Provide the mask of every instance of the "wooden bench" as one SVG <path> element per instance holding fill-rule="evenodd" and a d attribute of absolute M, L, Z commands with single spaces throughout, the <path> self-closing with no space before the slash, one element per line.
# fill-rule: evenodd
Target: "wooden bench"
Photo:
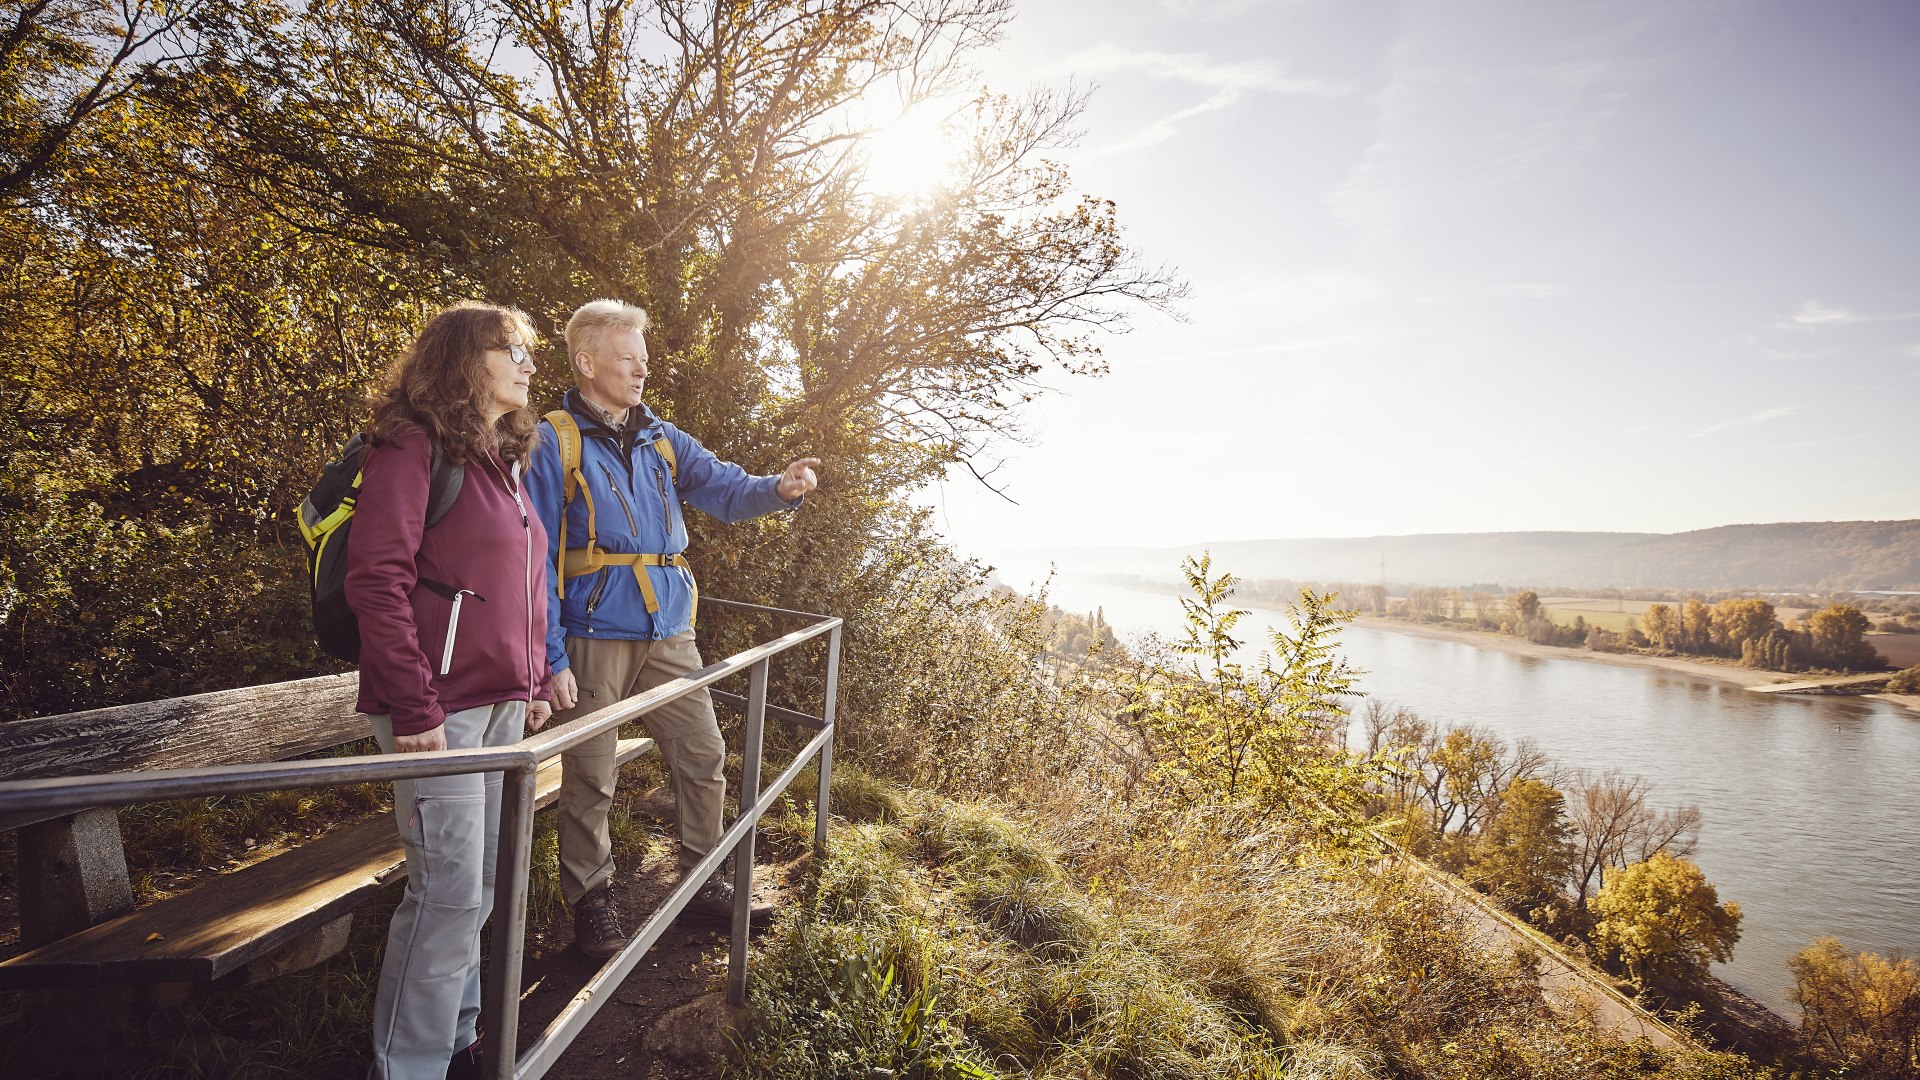
<path fill-rule="evenodd" d="M 327 959 L 345 946 L 354 907 L 406 872 L 402 847 L 391 814 L 338 827 L 315 840 L 203 882 L 187 892 L 135 909 L 116 813 L 109 807 L 56 817 L 20 814 L 0 819 L 0 829 L 19 830 L 18 868 L 22 953 L 0 962 L 0 991 L 139 985 L 149 1005 L 168 1005 L 209 987 L 233 985 L 296 971 Z M 370 730 L 365 717 L 354 712 L 358 675 L 346 674 L 0 724 L 0 780 L 283 760 L 365 739 Z M 555 758 L 538 771 L 538 803 L 545 806 L 557 796 L 560 762 Z M 620 739 L 617 759 L 623 764 L 654 746 L 651 739 Z"/>

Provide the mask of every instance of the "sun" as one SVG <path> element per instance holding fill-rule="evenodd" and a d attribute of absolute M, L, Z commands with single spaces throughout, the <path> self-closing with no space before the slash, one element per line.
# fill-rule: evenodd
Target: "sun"
<path fill-rule="evenodd" d="M 865 151 L 864 176 L 868 187 L 877 193 L 898 196 L 911 196 L 926 193 L 938 188 L 949 178 L 957 155 L 948 123 L 933 108 L 912 109 L 893 121 L 873 129 L 863 140 Z"/>

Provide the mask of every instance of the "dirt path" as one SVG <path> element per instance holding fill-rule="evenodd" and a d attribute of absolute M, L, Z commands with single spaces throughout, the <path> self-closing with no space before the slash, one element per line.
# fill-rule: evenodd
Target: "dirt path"
<path fill-rule="evenodd" d="M 726 931 L 687 928 L 672 926 L 612 994 L 548 1074 L 575 1080 L 705 1080 L 718 1072 L 673 1060 L 650 1038 L 665 1015 L 682 1006 L 724 992 L 729 941 Z M 574 951 L 568 927 L 530 932 L 523 964 L 519 1044 L 523 1052 L 599 970 L 600 965 Z M 676 885 L 677 871 L 671 846 L 655 844 L 635 871 L 620 867 L 613 885 L 625 929 L 634 933 Z M 765 862 L 769 847 L 763 838 L 755 873 L 755 896 L 781 903 L 795 891 L 790 884 L 805 859 L 778 865 Z M 648 800 L 670 806 L 664 791 L 648 792 Z"/>
<path fill-rule="evenodd" d="M 578 1080 L 675 1080 L 708 1075 L 667 1060 L 648 1044 L 647 1035 L 666 1012 L 720 988 L 724 981 L 728 938 L 724 932 L 675 928 L 670 928 L 567 1049 L 551 1074 Z M 523 992 L 518 1039 L 524 1050 L 597 972 L 600 966 L 571 948 L 571 935 L 564 929 L 531 936 L 523 966 Z M 613 887 L 629 932 L 645 921 L 674 884 L 673 856 L 662 850 L 632 874 L 622 868 Z"/>
<path fill-rule="evenodd" d="M 1428 882 L 1438 894 L 1450 901 L 1477 928 L 1479 943 L 1490 950 L 1523 949 L 1539 961 L 1539 980 L 1543 995 L 1559 1013 L 1589 1018 L 1597 1029 L 1608 1032 L 1623 1040 L 1645 1037 L 1656 1046 L 1667 1049 L 1699 1049 L 1698 1043 L 1643 1010 L 1606 983 L 1597 973 L 1561 952 L 1558 946 L 1455 878 L 1393 849 L 1398 863 Z"/>

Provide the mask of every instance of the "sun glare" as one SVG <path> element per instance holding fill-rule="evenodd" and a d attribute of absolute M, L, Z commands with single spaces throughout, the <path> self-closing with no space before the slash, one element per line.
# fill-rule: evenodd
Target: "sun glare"
<path fill-rule="evenodd" d="M 875 130 L 866 137 L 866 180 L 871 189 L 881 194 L 907 196 L 923 193 L 938 187 L 948 176 L 956 155 L 943 119 L 932 110 L 922 109 L 910 112 Z"/>

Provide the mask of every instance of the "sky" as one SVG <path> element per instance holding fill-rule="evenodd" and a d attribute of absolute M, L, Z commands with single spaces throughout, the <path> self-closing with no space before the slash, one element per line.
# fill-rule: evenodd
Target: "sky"
<path fill-rule="evenodd" d="M 1174 546 L 1215 540 L 1511 530 L 1681 531 L 1740 522 L 1920 518 L 1920 4 L 1907 0 L 1445 0 L 1045 0 L 1025 0 L 1005 39 L 979 63 L 992 87 L 1093 85 L 1080 141 L 1060 155 L 1080 189 L 1116 200 L 1130 239 L 1150 260 L 1172 262 L 1193 288 L 1185 324 L 1145 312 L 1132 332 L 1103 342 L 1111 373 L 1099 379 L 1049 376 L 1052 392 L 1019 414 L 1027 440 L 994 446 L 1008 502 L 961 473 L 925 493 L 938 525 L 962 551 L 1071 544 Z"/>

